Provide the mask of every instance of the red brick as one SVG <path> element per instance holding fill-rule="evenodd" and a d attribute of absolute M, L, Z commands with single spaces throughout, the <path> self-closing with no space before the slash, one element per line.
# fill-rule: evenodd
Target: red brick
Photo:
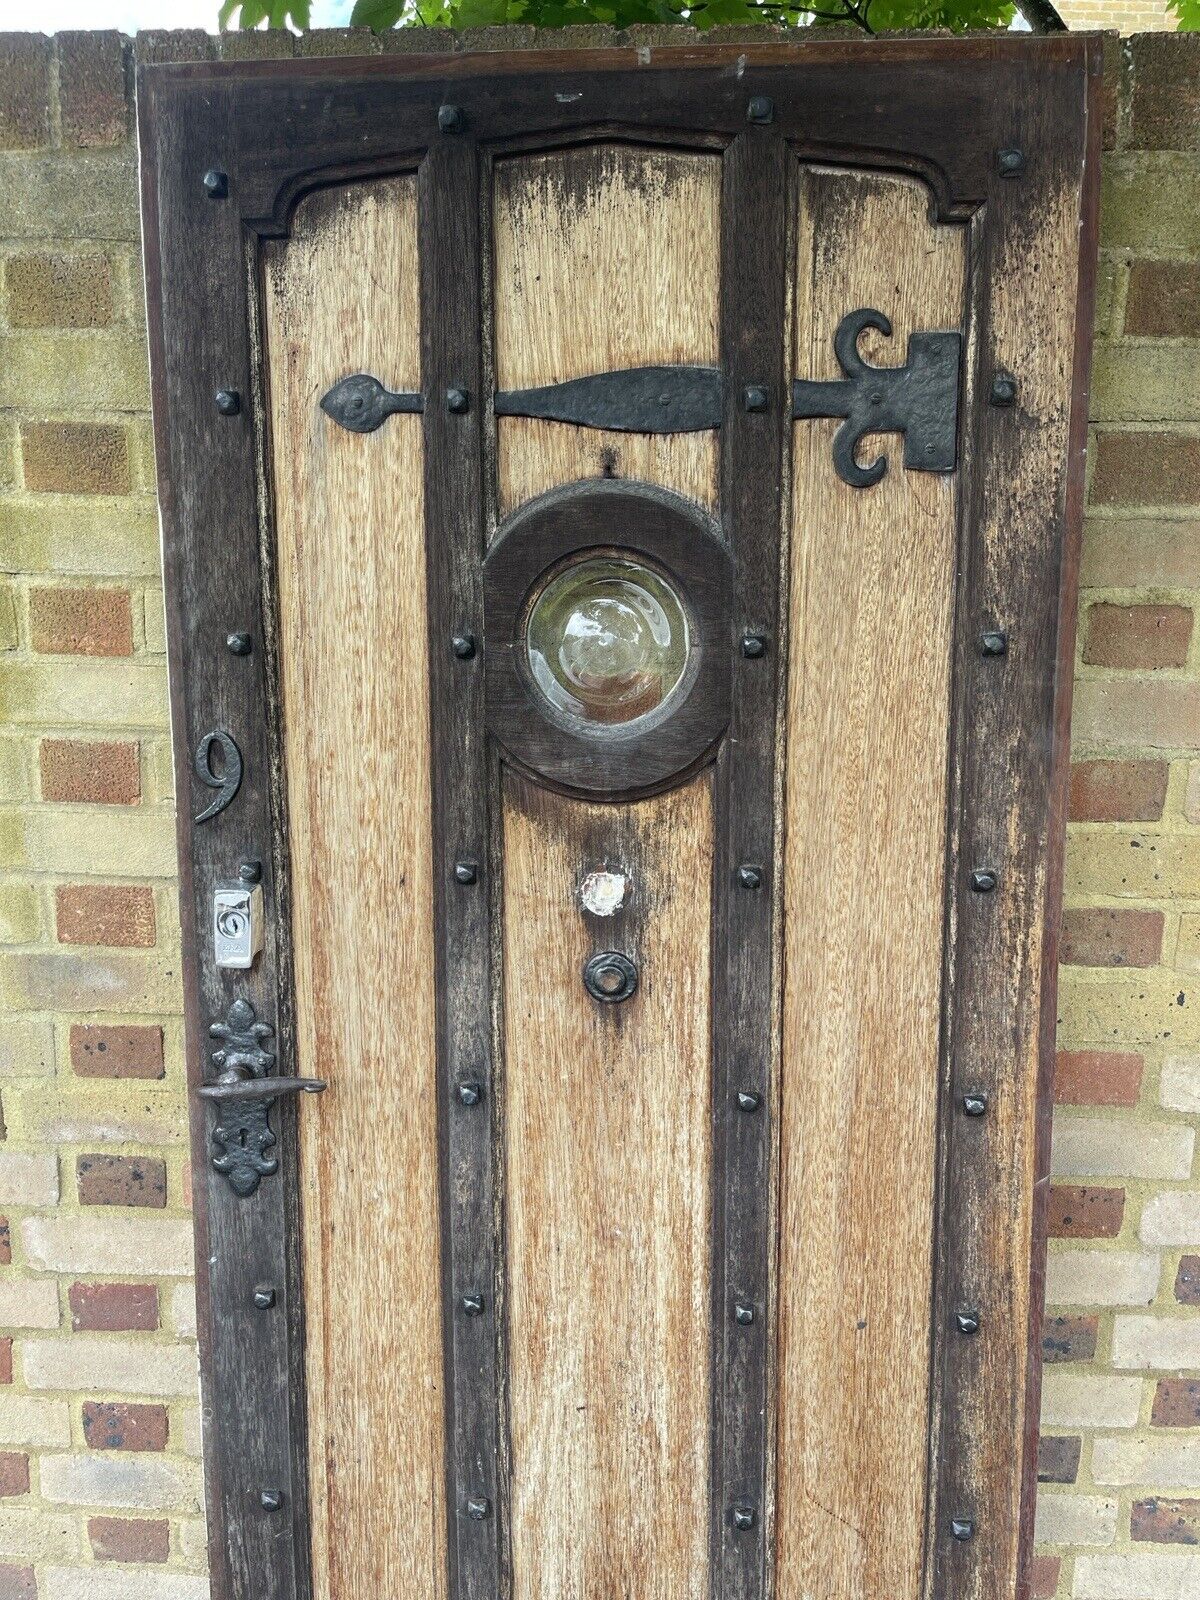
<path fill-rule="evenodd" d="M 60 943 L 132 948 L 150 948 L 155 944 L 156 932 L 153 891 L 147 886 L 131 885 L 77 884 L 57 886 L 55 893 L 57 939 Z"/>
<path fill-rule="evenodd" d="M 42 799 L 49 802 L 129 805 L 137 802 L 141 797 L 140 750 L 137 742 L 63 739 L 41 740 L 39 752 Z"/>
<path fill-rule="evenodd" d="M 1098 1317 L 1094 1315 L 1059 1315 L 1046 1317 L 1043 1323 L 1042 1352 L 1045 1363 L 1081 1362 L 1090 1360 L 1095 1356 L 1098 1330 Z"/>
<path fill-rule="evenodd" d="M 12 1256 L 11 1249 L 11 1231 L 8 1217 L 0 1217 L 0 1265 L 7 1265 L 11 1263 Z"/>
<path fill-rule="evenodd" d="M 1182 1256 L 1178 1268 L 1174 1288 L 1175 1298 L 1179 1303 L 1189 1305 L 1200 1305 L 1200 1255 L 1191 1254 Z"/>
<path fill-rule="evenodd" d="M 1039 1439 L 1037 1475 L 1039 1483 L 1073 1484 L 1077 1480 L 1082 1441 L 1079 1436 L 1044 1436 Z"/>
<path fill-rule="evenodd" d="M 30 1485 L 29 1459 L 26 1453 L 16 1451 L 0 1451 L 0 1498 L 9 1498 L 22 1496 L 29 1493 Z"/>
<path fill-rule="evenodd" d="M 15 328 L 92 328 L 109 326 L 113 320 L 112 273 L 108 256 L 93 253 L 82 255 L 34 254 L 11 256 L 4 265 L 9 325 Z"/>
<path fill-rule="evenodd" d="M 0 1337 L 0 1384 L 11 1384 L 13 1380 L 13 1340 L 11 1336 Z"/>
<path fill-rule="evenodd" d="M 1083 659 L 1085 663 L 1113 668 L 1152 670 L 1186 665 L 1193 624 L 1193 613 L 1189 607 L 1165 604 L 1120 605 L 1099 602 L 1088 609 Z"/>
<path fill-rule="evenodd" d="M 1123 1189 L 1080 1185 L 1055 1185 L 1051 1186 L 1048 1209 L 1048 1232 L 1051 1237 L 1066 1238 L 1114 1238 L 1119 1235 L 1124 1215 L 1125 1193 Z"/>
<path fill-rule="evenodd" d="M 164 1519 L 123 1518 L 108 1516 L 96 1516 L 88 1519 L 89 1539 L 95 1560 L 143 1563 L 162 1563 L 167 1561 L 169 1550 L 169 1523 Z"/>
<path fill-rule="evenodd" d="M 1051 1600 L 1057 1591 L 1061 1566 L 1061 1556 L 1034 1556 L 1031 1565 L 1031 1600 Z"/>
<path fill-rule="evenodd" d="M 129 592 L 123 589 L 54 587 L 31 589 L 29 600 L 32 649 L 38 653 L 104 656 L 129 656 L 133 650 L 131 600 Z"/>
<path fill-rule="evenodd" d="M 1151 1416 L 1152 1425 L 1162 1427 L 1200 1427 L 1200 1379 L 1172 1378 L 1161 1378 L 1156 1385 Z"/>
<path fill-rule="evenodd" d="M 1135 261 L 1131 267 L 1125 314 L 1124 330 L 1127 335 L 1200 337 L 1200 262 L 1156 261 Z"/>
<path fill-rule="evenodd" d="M 1055 1103 L 1075 1105 L 1106 1105 L 1130 1107 L 1136 1105 L 1139 1097 L 1144 1065 L 1142 1055 L 1134 1053 L 1084 1050 L 1073 1052 L 1059 1052 L 1056 1060 Z"/>
<path fill-rule="evenodd" d="M 1109 908 L 1072 908 L 1063 912 L 1062 935 L 1059 958 L 1063 965 L 1142 968 L 1156 965 L 1160 959 L 1164 917 L 1161 911 L 1126 910 Z"/>
<path fill-rule="evenodd" d="M 1165 1499 L 1156 1497 L 1134 1502 L 1131 1513 L 1131 1536 L 1132 1540 L 1189 1545 L 1200 1544 L 1200 1499 Z"/>
<path fill-rule="evenodd" d="M 77 1156 L 77 1181 L 79 1201 L 84 1205 L 104 1205 L 161 1208 L 166 1204 L 166 1164 L 159 1158 L 140 1156 L 123 1156 L 89 1153 Z"/>
<path fill-rule="evenodd" d="M 1164 431 L 1141 432 L 1103 432 L 1098 437 L 1090 497 L 1092 505 L 1200 505 L 1200 437 Z"/>
<path fill-rule="evenodd" d="M 79 1077 L 161 1079 L 165 1076 L 162 1028 L 154 1025 L 73 1024 L 69 1036 L 69 1049 L 72 1068 Z"/>
<path fill-rule="evenodd" d="M 1166 761 L 1091 760 L 1072 764 L 1070 778 L 1070 816 L 1072 821 L 1153 821 L 1161 818 L 1165 801 L 1169 769 Z"/>
<path fill-rule="evenodd" d="M 165 1406 L 157 1405 L 90 1401 L 84 1403 L 82 1410 L 84 1438 L 91 1449 L 111 1449 L 139 1452 L 165 1450 L 168 1436 L 168 1415 Z"/>
<path fill-rule="evenodd" d="M 59 91 L 64 144 L 87 148 L 105 147 L 123 143 L 129 135 L 129 119 L 126 92 L 124 44 L 118 31 L 63 31 L 56 38 L 59 60 Z"/>
<path fill-rule="evenodd" d="M 37 1587 L 34 1572 L 31 1567 L 3 1564 L 0 1567 L 0 1600 L 37 1600 Z"/>
<path fill-rule="evenodd" d="M 25 488 L 37 492 L 79 494 L 127 495 L 131 486 L 126 429 L 118 424 L 79 422 L 29 422 L 21 426 L 21 445 Z"/>
<path fill-rule="evenodd" d="M 49 40 L 39 33 L 0 33 L 0 149 L 31 149 L 48 144 L 50 139 L 51 56 Z"/>
<path fill-rule="evenodd" d="M 68 1289 L 73 1331 L 152 1331 L 159 1327 L 158 1289 L 153 1284 L 99 1283 L 76 1282 Z"/>
<path fill-rule="evenodd" d="M 1141 35 L 1129 43 L 1132 50 L 1130 121 L 1127 143 L 1130 148 L 1161 150 L 1195 150 L 1200 148 L 1200 35 L 1167 33 Z"/>

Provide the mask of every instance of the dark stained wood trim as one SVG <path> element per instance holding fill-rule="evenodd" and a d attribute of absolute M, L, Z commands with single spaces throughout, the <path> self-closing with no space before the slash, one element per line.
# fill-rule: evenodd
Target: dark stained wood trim
<path fill-rule="evenodd" d="M 1104 82 L 1104 58 L 1101 40 L 1087 40 L 1083 161 L 1080 201 L 1079 270 L 1070 401 L 1071 408 L 1057 604 L 1057 652 L 1047 814 L 1046 897 L 1042 920 L 1042 973 L 1038 1079 L 1036 1084 L 1037 1146 L 1034 1174 L 1029 1310 L 1026 1344 L 1025 1401 L 1020 1520 L 1015 1600 L 1031 1600 L 1041 1389 L 1047 1219 L 1058 1017 L 1057 994 L 1070 771 L 1070 734 L 1085 489 L 1085 470 L 1098 255 Z"/>
<path fill-rule="evenodd" d="M 264 1600 L 302 1600 L 309 1591 L 308 1507 L 295 1117 L 315 1110 L 278 1100 L 269 1111 L 280 1169 L 243 1200 L 210 1165 L 213 1113 L 194 1091 L 211 1074 L 209 1024 L 223 1019 L 234 998 L 249 998 L 260 1020 L 274 1028 L 275 1072 L 294 1073 L 290 1021 L 291 973 L 279 915 L 280 874 L 286 870 L 285 789 L 277 766 L 267 659 L 275 641 L 260 568 L 260 481 L 256 472 L 262 415 L 251 402 L 261 386 L 261 368 L 251 343 L 256 275 L 247 269 L 246 241 L 236 207 L 208 201 L 198 183 L 178 181 L 211 165 L 206 133 L 151 91 L 139 104 L 148 306 L 158 480 L 163 527 L 181 894 L 185 1022 L 193 1162 L 198 1310 L 203 1402 L 213 1424 L 204 1430 L 211 1584 L 215 1600 L 252 1593 Z M 242 860 L 261 861 L 266 926 L 262 955 L 248 974 L 220 971 L 214 965 L 210 921 L 213 886 L 236 875 Z M 202 826 L 192 820 L 204 803 L 190 763 L 199 738 L 213 728 L 227 729 L 241 748 L 245 773 L 234 803 Z M 245 404 L 237 417 L 219 416 L 212 396 L 221 387 L 241 390 Z M 252 654 L 235 657 L 224 644 L 231 630 L 251 633 Z M 269 1307 L 253 1304 L 259 1285 L 273 1290 Z M 270 1490 L 281 1496 L 277 1510 L 263 1505 Z"/>
<path fill-rule="evenodd" d="M 437 137 L 437 107 L 448 101 L 459 105 L 474 136 L 484 143 L 537 136 L 551 143 L 572 131 L 622 124 L 630 134 L 735 136 L 745 125 L 749 98 L 762 94 L 774 100 L 776 127 L 806 158 L 912 171 L 931 182 L 941 216 L 964 218 L 987 196 L 993 150 L 1007 123 L 1007 105 L 1029 94 L 1054 102 L 1068 85 L 1077 55 L 1077 36 L 1014 39 L 988 38 L 855 41 L 813 40 L 793 45 L 695 45 L 642 52 L 633 48 L 230 63 L 194 63 L 142 67 L 139 78 L 158 81 L 184 115 L 206 128 L 213 149 L 239 158 L 242 212 L 262 232 L 286 232 L 291 207 L 308 186 L 397 168 Z M 841 70 L 850 71 L 855 91 L 847 94 Z"/>
<path fill-rule="evenodd" d="M 1078 40 L 1073 92 L 1048 103 L 1026 87 L 1007 109 L 1012 127 L 1004 143 L 1040 152 L 1017 181 L 994 176 L 988 201 L 972 226 L 971 355 L 964 415 L 947 856 L 947 944 L 931 1380 L 931 1452 L 924 1594 L 970 1600 L 1028 1600 L 1035 1484 L 1048 1165 L 1070 700 L 1099 174 L 1098 39 Z M 999 260 L 1022 255 L 1014 240 L 1028 236 L 1031 257 L 1060 197 L 1074 195 L 1081 206 L 1070 443 L 1066 459 L 1038 448 L 1037 419 L 987 402 L 991 372 L 1007 363 L 994 329 L 997 299 L 1036 301 L 1036 285 L 999 281 Z M 1005 1270 L 995 1257 L 1007 1247 L 1030 1173 L 1015 1163 L 1014 1139 L 1033 1123 L 1032 1251 Z M 1030 1273 L 1029 1323 L 1005 1330 L 1012 1273 Z M 987 525 L 1046 531 L 1035 554 L 1023 559 L 1020 539 L 985 544 Z M 983 656 L 979 636 L 991 628 L 1009 634 L 1007 655 Z M 974 893 L 970 873 L 985 866 L 998 872 L 994 893 Z M 966 1116 L 962 1096 L 981 1091 L 988 1100 L 984 1116 Z M 960 1334 L 954 1320 L 961 1309 L 979 1312 L 979 1332 Z M 1019 1066 L 1034 1044 L 1040 1062 L 1036 1084 L 1025 1080 Z M 953 1538 L 955 1517 L 975 1523 L 973 1538 Z M 1000 1483 L 1019 1486 L 1019 1503 L 994 1491 Z M 1030 940 L 1041 934 L 1040 960 L 1028 963 Z M 1032 893 L 1041 877 L 1044 900 Z"/>
<path fill-rule="evenodd" d="M 485 728 L 482 647 L 469 659 L 457 659 L 450 644 L 455 635 L 473 635 L 482 644 L 482 558 L 484 547 L 481 314 L 480 155 L 470 134 L 446 134 L 431 147 L 418 172 L 425 457 L 426 580 L 428 597 L 440 1148 L 448 1538 L 451 1600 L 494 1600 L 499 1593 L 504 1509 L 498 1471 L 500 1317 L 493 1174 L 492 969 L 489 907 L 494 859 L 489 808 L 493 786 Z M 453 412 L 445 401 L 449 389 L 466 391 L 469 408 Z M 467 1082 L 482 1085 L 477 1104 L 463 1104 L 458 1087 Z M 465 1315 L 462 1302 L 470 1294 L 483 1298 L 482 1315 Z M 470 862 L 475 881 L 460 882 L 455 869 Z"/>
<path fill-rule="evenodd" d="M 712 1561 L 716 1600 L 753 1600 L 763 1594 L 771 1537 L 767 1375 L 774 1316 L 771 1291 L 773 1062 L 777 1002 L 773 937 L 776 905 L 776 740 L 782 670 L 779 627 L 785 450 L 790 440 L 790 388 L 785 370 L 789 161 L 786 143 L 771 126 L 746 127 L 723 157 L 721 251 L 721 363 L 725 376 L 720 495 L 722 522 L 733 560 L 734 587 L 728 644 L 734 662 L 729 733 L 718 754 L 716 778 L 712 956 L 714 1122 Z M 768 409 L 751 413 L 742 402 L 747 386 L 765 386 Z M 750 1530 L 735 1526 L 734 1507 L 751 1507 L 755 1520 Z M 749 634 L 763 640 L 763 653 L 747 657 L 740 642 Z M 754 867 L 760 882 L 752 888 L 738 880 L 740 867 Z M 737 1322 L 737 1303 L 753 1306 L 753 1323 Z M 738 1095 L 758 1096 L 757 1110 L 742 1110 Z"/>

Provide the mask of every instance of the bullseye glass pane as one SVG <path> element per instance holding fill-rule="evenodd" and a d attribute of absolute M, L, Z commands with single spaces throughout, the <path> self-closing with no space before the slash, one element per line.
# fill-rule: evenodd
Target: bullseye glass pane
<path fill-rule="evenodd" d="M 679 687 L 687 665 L 690 633 L 684 608 L 671 586 L 653 569 L 632 559 L 593 555 L 579 560 L 554 576 L 538 594 L 529 612 L 526 635 L 527 657 L 532 679 L 552 707 L 571 720 L 599 726 L 626 724 L 661 710 Z"/>

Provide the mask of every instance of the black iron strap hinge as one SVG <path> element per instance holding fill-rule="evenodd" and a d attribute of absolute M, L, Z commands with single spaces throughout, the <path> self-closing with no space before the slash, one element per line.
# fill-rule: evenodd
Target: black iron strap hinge
<path fill-rule="evenodd" d="M 848 313 L 839 324 L 832 344 L 845 378 L 826 381 L 795 380 L 792 387 L 791 412 L 793 419 L 832 417 L 845 419 L 833 438 L 834 468 L 845 483 L 862 489 L 880 481 L 888 466 L 883 455 L 864 467 L 854 459 L 859 442 L 868 434 L 901 433 L 904 437 L 904 465 L 912 470 L 946 473 L 955 470 L 962 335 L 956 331 L 914 332 L 909 338 L 906 365 L 879 368 L 867 362 L 858 351 L 858 339 L 869 327 L 891 336 L 890 318 L 876 309 L 864 308 Z M 552 385 L 496 392 L 492 404 L 496 416 L 537 418 L 610 431 L 665 434 L 719 429 L 725 405 L 725 381 L 720 369 L 695 364 L 640 367 L 595 374 Z M 376 377 L 359 373 L 340 380 L 321 398 L 321 408 L 340 426 L 354 432 L 374 432 L 392 413 L 424 411 L 425 400 L 419 393 L 388 390 Z M 764 388 L 750 387 L 742 397 L 748 410 L 767 410 L 770 400 Z M 453 409 L 464 410 L 470 402 L 463 391 L 453 389 Z"/>

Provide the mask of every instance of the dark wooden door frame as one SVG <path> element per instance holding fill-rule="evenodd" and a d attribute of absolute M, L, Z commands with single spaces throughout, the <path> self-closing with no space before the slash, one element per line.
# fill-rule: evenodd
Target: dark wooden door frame
<path fill-rule="evenodd" d="M 310 1589 L 295 1107 L 274 1104 L 279 1170 L 242 1199 L 209 1166 L 209 1111 L 193 1092 L 211 1074 L 209 1029 L 242 996 L 269 1027 L 278 1072 L 293 1071 L 294 1039 L 285 806 L 275 644 L 272 508 L 259 329 L 259 240 L 286 235 L 295 202 L 312 188 L 385 173 L 420 173 L 424 384 L 432 395 L 450 380 L 482 390 L 478 276 L 443 264 L 480 259 L 477 173 L 497 147 L 548 148 L 598 135 L 718 149 L 726 159 L 722 323 L 762 313 L 771 336 L 782 326 L 783 156 L 911 173 L 930 185 L 933 215 L 971 230 L 971 344 L 965 379 L 948 846 L 946 1003 L 940 1132 L 926 1594 L 991 1597 L 1011 1578 L 1014 1539 L 1024 1554 L 1017 1595 L 1025 1594 L 1032 1520 L 1045 1184 L 1036 1184 L 1028 1365 L 1018 1380 L 987 1356 L 987 1338 L 955 1336 L 956 1310 L 988 1305 L 981 1227 L 1002 1148 L 996 1119 L 966 1115 L 963 1095 L 989 1092 L 1020 1037 L 1039 1036 L 1037 1179 L 1046 1176 L 1055 1013 L 1054 988 L 1095 245 L 1101 53 L 1098 37 L 682 46 L 641 58 L 628 49 L 142 67 L 138 107 L 158 477 L 165 543 L 193 1154 L 210 1552 L 214 1600 L 304 1600 Z M 1023 513 L 1012 483 L 1029 435 L 985 396 L 1005 352 L 990 348 L 990 296 L 1025 292 L 995 281 L 1001 249 L 1035 233 L 1048 196 L 1077 178 L 1084 165 L 1070 447 L 1047 492 L 1046 557 L 1033 568 L 988 570 L 977 530 Z M 439 1076 L 445 1108 L 468 1040 L 489 1083 L 488 925 L 494 818 L 478 674 L 469 674 L 434 764 L 485 883 L 474 898 L 444 893 L 455 844 L 438 836 Z M 447 1316 L 451 1600 L 505 1593 L 504 1483 L 473 1480 L 503 1470 L 496 1339 L 458 1357 L 463 1325 Z M 478 613 L 485 491 L 480 481 L 481 407 L 465 420 L 426 406 L 426 491 L 431 523 L 460 529 L 457 543 L 431 546 L 429 602 L 435 699 L 453 697 L 445 638 L 464 627 L 450 597 Z M 717 889 L 716 1004 L 754 1011 L 757 1071 L 767 1070 L 772 900 Z M 735 695 L 734 721 L 759 730 L 718 771 L 744 798 L 743 822 L 760 854 L 772 819 L 774 699 L 784 666 L 775 651 L 768 671 Z M 443 1110 L 443 1168 L 469 1162 L 483 1186 L 471 1217 L 444 1215 L 451 1283 L 492 1274 L 490 1117 L 462 1123 Z M 214 967 L 209 925 L 212 888 L 244 861 L 261 861 L 267 932 L 261 959 L 246 980 Z M 970 1464 L 990 1429 L 1023 1429 L 1020 1528 L 986 1529 Z M 726 472 L 752 473 L 762 489 L 746 516 L 779 528 L 781 417 L 757 432 L 731 413 L 723 442 Z M 730 1261 L 754 1277 L 745 1293 L 767 1295 L 769 1242 L 763 1225 L 718 1204 L 713 1343 L 722 1346 Z M 1013 919 L 1044 928 L 1038 1014 L 996 1009 L 991 978 L 1009 954 Z M 200 826 L 193 752 L 216 729 L 236 739 L 245 767 L 237 801 Z M 752 1426 L 718 1424 L 714 1472 L 728 1487 L 745 1481 L 769 1511 L 765 1417 Z M 713 1595 L 750 1600 L 769 1586 L 769 1515 L 761 1516 L 749 1566 L 714 1526 Z M 718 1127 L 717 1181 L 765 1182 L 764 1147 L 737 1154 L 738 1125 Z M 778 552 L 734 541 L 738 595 L 771 593 Z M 732 391 L 759 361 L 780 377 L 781 344 L 723 348 Z M 766 1354 L 726 1375 L 740 1395 L 768 1397 Z M 1014 789 L 1029 817 L 1016 858 L 997 858 Z M 474 986 L 447 987 L 448 942 L 469 955 Z M 739 218 L 758 211 L 766 248 L 747 257 Z M 970 872 L 983 864 L 998 871 L 999 893 L 973 894 Z M 464 1495 L 483 1496 L 492 1515 L 464 1525 Z M 751 100 L 766 98 L 771 122 L 747 132 Z M 985 654 L 980 636 L 1007 631 L 1008 655 Z M 730 1070 L 719 1038 L 713 1073 L 718 1096 Z M 1044 882 L 1043 902 L 1023 905 L 1015 886 Z M 954 1539 L 951 1519 L 976 1523 L 973 1541 Z M 217 391 L 235 391 L 241 408 L 217 405 Z M 227 646 L 230 634 L 249 635 L 248 654 Z M 430 205 L 454 191 L 461 206 Z"/>

